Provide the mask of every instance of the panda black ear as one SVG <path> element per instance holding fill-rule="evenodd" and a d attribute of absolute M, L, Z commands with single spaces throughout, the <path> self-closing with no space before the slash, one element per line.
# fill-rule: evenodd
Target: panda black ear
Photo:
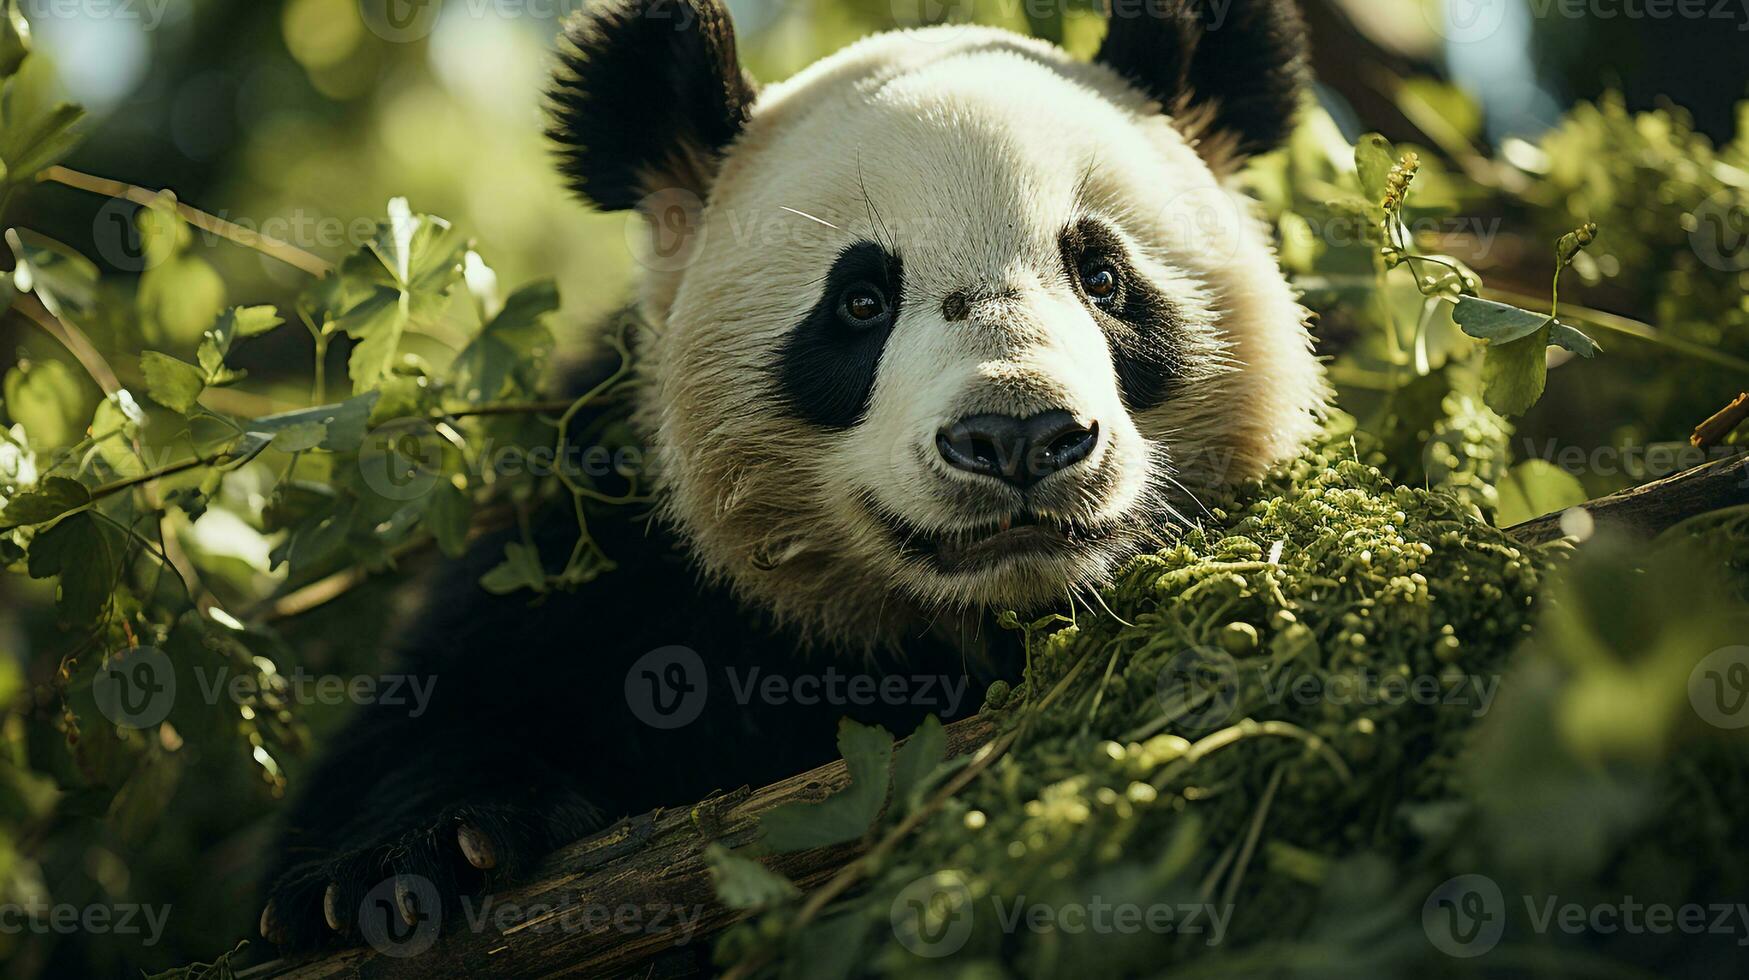
<path fill-rule="evenodd" d="M 1305 24 L 1293 0 L 1107 0 L 1109 28 L 1095 60 L 1116 70 L 1174 114 L 1203 112 L 1209 134 L 1224 134 L 1230 148 L 1241 155 L 1264 152 L 1280 144 L 1291 129 L 1309 73 Z"/>
<path fill-rule="evenodd" d="M 565 26 L 560 65 L 548 95 L 552 123 L 548 134 L 559 146 L 560 166 L 575 190 L 604 210 L 628 210 L 654 191 L 680 186 L 703 197 L 715 172 L 718 156 L 743 128 L 756 94 L 755 83 L 740 67 L 732 22 L 721 0 L 608 0 L 579 13 Z"/>

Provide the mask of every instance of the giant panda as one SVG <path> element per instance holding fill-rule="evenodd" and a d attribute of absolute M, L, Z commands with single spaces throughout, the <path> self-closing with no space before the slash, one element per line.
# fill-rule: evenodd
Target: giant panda
<path fill-rule="evenodd" d="M 262 933 L 289 948 L 358 942 L 362 900 L 388 886 L 408 923 L 514 879 L 548 851 L 628 815 L 803 771 L 834 756 L 833 725 L 845 714 L 907 733 L 927 714 L 969 714 L 979 698 L 945 696 L 1017 671 L 1012 634 L 994 626 L 995 613 L 1072 607 L 1134 553 L 1157 545 L 1194 512 L 1198 488 L 1253 476 L 1292 454 L 1316 431 L 1327 394 L 1303 311 L 1233 179 L 1242 161 L 1281 142 L 1304 95 L 1305 27 L 1287 0 L 1112 0 L 1107 35 L 1092 62 L 1003 30 L 954 25 L 873 35 L 765 89 L 743 72 L 722 0 L 605 0 L 568 23 L 549 104 L 562 170 L 596 208 L 640 212 L 658 245 L 638 291 L 633 424 L 654 465 L 656 509 L 595 512 L 590 531 L 619 567 L 582 588 L 540 602 L 482 592 L 477 579 L 503 556 L 504 537 L 489 537 L 441 573 L 400 648 L 401 671 L 431 678 L 428 710 L 367 705 L 329 746 L 291 807 L 266 880 Z M 864 698 L 747 695 L 762 670 L 781 679 L 832 672 L 908 682 L 899 695 Z M 560 563 L 577 535 L 570 509 L 533 527 L 547 561 Z M 650 713 L 654 698 L 691 696 L 683 718 Z"/>

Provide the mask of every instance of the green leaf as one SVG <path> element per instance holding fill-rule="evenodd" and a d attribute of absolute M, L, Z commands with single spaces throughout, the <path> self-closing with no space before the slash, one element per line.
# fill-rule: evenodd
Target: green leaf
<path fill-rule="evenodd" d="M 254 419 L 241 423 L 241 427 L 249 431 L 275 433 L 312 423 L 323 426 L 326 433 L 318 448 L 333 452 L 350 452 L 358 449 L 365 435 L 372 409 L 380 396 L 378 392 L 372 391 L 338 403 L 297 410 Z"/>
<path fill-rule="evenodd" d="M 1502 303 L 1467 295 L 1459 297 L 1452 318 L 1468 336 L 1495 344 L 1508 344 L 1537 332 L 1552 322 L 1547 314 L 1535 313 Z"/>
<path fill-rule="evenodd" d="M 105 398 L 96 408 L 91 426 L 92 437 L 98 440 L 96 447 L 99 455 L 120 477 L 138 476 L 144 472 L 144 465 L 131 444 L 145 421 L 144 412 L 127 389 L 121 389 Z"/>
<path fill-rule="evenodd" d="M 328 437 L 328 426 L 320 421 L 312 420 L 277 429 L 272 438 L 273 447 L 279 451 L 289 453 L 304 452 L 316 448 Z"/>
<path fill-rule="evenodd" d="M 192 344 L 204 334 L 225 307 L 226 293 L 224 282 L 209 263 L 195 256 L 182 254 L 149 268 L 140 277 L 137 303 L 148 339 L 168 345 Z"/>
<path fill-rule="evenodd" d="M 120 531 L 100 521 L 87 511 L 62 520 L 33 539 L 29 550 L 28 573 L 33 578 L 59 577 L 58 611 L 63 626 L 76 627 L 93 622 L 101 612 L 120 576 L 124 542 Z"/>
<path fill-rule="evenodd" d="M 405 197 L 389 201 L 387 222 L 379 227 L 379 233 L 369 246 L 400 288 L 405 292 L 442 293 L 460 277 L 466 244 L 444 219 L 412 212 Z"/>
<path fill-rule="evenodd" d="M 237 337 L 248 338 L 259 336 L 278 328 L 285 322 L 273 305 L 259 305 L 246 307 L 233 307 L 220 317 L 232 323 Z"/>
<path fill-rule="evenodd" d="M 147 393 L 154 401 L 185 416 L 193 410 L 205 386 L 205 375 L 201 368 L 154 350 L 145 350 L 141 356 L 141 367 L 146 379 Z"/>
<path fill-rule="evenodd" d="M 9 78 L 17 72 L 31 51 L 31 39 L 29 25 L 19 9 L 16 0 L 4 0 L 4 6 L 0 10 L 0 78 Z"/>
<path fill-rule="evenodd" d="M 505 560 L 499 565 L 485 573 L 479 581 L 483 589 L 494 594 L 503 595 L 527 589 L 544 594 L 547 590 L 547 577 L 538 552 L 533 546 L 517 543 L 508 543 L 505 550 Z"/>
<path fill-rule="evenodd" d="M 253 459 L 268 448 L 275 440 L 277 434 L 255 431 L 249 431 L 241 435 L 226 451 L 223 463 L 228 468 L 234 468 Z"/>
<path fill-rule="evenodd" d="M 452 367 L 454 383 L 464 398 L 476 402 L 488 401 L 497 396 L 514 372 L 521 371 L 531 383 L 554 345 L 553 336 L 540 320 L 558 308 L 559 298 L 555 284 L 548 279 L 523 286 L 511 295 L 500 312 L 457 357 Z"/>
<path fill-rule="evenodd" d="M 472 514 L 472 499 L 469 494 L 446 480 L 440 480 L 430 494 L 426 495 L 426 523 L 441 551 L 449 557 L 459 557 L 466 551 L 466 541 Z M 545 577 L 543 572 L 542 585 Z"/>
<path fill-rule="evenodd" d="M 92 310 L 96 295 L 99 273 L 95 265 L 71 247 L 22 229 L 8 229 L 6 238 L 15 258 L 13 281 L 18 291 L 35 294 L 49 312 L 60 318 L 82 316 Z"/>
<path fill-rule="evenodd" d="M 757 861 L 737 855 L 717 842 L 707 846 L 704 855 L 718 899 L 728 908 L 739 911 L 765 909 L 800 895 L 799 889 L 786 878 L 770 870 Z"/>
<path fill-rule="evenodd" d="M 866 959 L 864 949 L 869 929 L 869 919 L 864 915 L 853 911 L 813 922 L 789 939 L 780 969 L 780 980 L 844 980 L 858 974 Z M 976 973 L 978 967 L 972 966 L 959 976 L 968 978 L 988 975 Z"/>
<path fill-rule="evenodd" d="M 1484 403 L 1501 416 L 1516 416 L 1524 413 L 1540 399 L 1546 384 L 1546 351 L 1548 334 L 1545 330 L 1509 343 L 1490 343 L 1485 349 L 1483 365 Z"/>
<path fill-rule="evenodd" d="M 866 834 L 881 811 L 887 796 L 893 760 L 893 738 L 884 728 L 863 726 L 847 718 L 839 724 L 838 745 L 849 770 L 850 786 L 819 804 L 791 803 L 782 805 L 765 814 L 760 821 L 765 843 L 776 851 L 785 852 L 832 845 L 857 839 Z"/>
<path fill-rule="evenodd" d="M 353 382 L 355 393 L 361 393 L 375 386 L 390 368 L 409 318 L 409 309 L 402 293 L 392 289 L 379 288 L 335 321 L 335 326 L 358 340 L 350 355 L 348 373 Z"/>
<path fill-rule="evenodd" d="M 246 373 L 229 369 L 225 363 L 225 354 L 210 333 L 197 347 L 197 360 L 207 386 L 220 387 L 234 383 L 244 377 Z"/>
<path fill-rule="evenodd" d="M 893 770 L 893 799 L 900 804 L 906 803 L 913 791 L 921 785 L 926 777 L 945 760 L 947 747 L 945 731 L 938 718 L 932 713 L 898 749 L 895 755 Z"/>
<path fill-rule="evenodd" d="M 1390 141 L 1378 133 L 1369 133 L 1358 139 L 1355 148 L 1355 163 L 1361 189 L 1370 207 L 1376 209 L 1380 207 L 1386 195 L 1388 176 L 1397 162 L 1397 153 Z"/>
<path fill-rule="evenodd" d="M 1591 358 L 1602 350 L 1598 344 L 1587 335 L 1563 323 L 1557 321 L 1552 323 L 1549 338 L 1550 345 L 1561 347 L 1584 358 Z"/>
<path fill-rule="evenodd" d="M 1545 460 L 1529 459 L 1513 467 L 1498 484 L 1499 504 L 1496 514 L 1496 523 L 1501 527 L 1509 527 L 1543 515 L 1565 510 L 1585 502 L 1588 496 L 1583 486 L 1575 476 Z"/>
<path fill-rule="evenodd" d="M 300 571 L 323 562 L 340 549 L 345 542 L 352 525 L 356 509 L 356 500 L 342 498 L 331 508 L 325 506 L 313 509 L 308 513 L 302 514 L 288 536 L 270 555 L 271 567 L 278 567 L 282 562 L 290 565 L 290 576 L 296 576 Z"/>
<path fill-rule="evenodd" d="M 38 173 L 62 159 L 78 143 L 79 137 L 70 130 L 85 114 L 80 106 L 69 103 L 58 103 L 44 113 L 16 122 L 9 119 L 5 127 L 0 127 L 0 159 L 4 159 L 8 168 L 7 180 L 12 183 L 21 183 L 35 178 Z"/>
<path fill-rule="evenodd" d="M 31 445 L 40 451 L 72 445 L 83 439 L 85 421 L 92 410 L 92 388 L 61 361 L 25 361 L 8 371 L 2 384 L 6 410 L 13 421 L 23 425 Z"/>
<path fill-rule="evenodd" d="M 0 514 L 0 529 L 45 523 L 89 503 L 91 498 L 88 489 L 77 481 L 64 477 L 52 476 L 47 478 L 33 491 L 21 494 L 11 500 Z"/>

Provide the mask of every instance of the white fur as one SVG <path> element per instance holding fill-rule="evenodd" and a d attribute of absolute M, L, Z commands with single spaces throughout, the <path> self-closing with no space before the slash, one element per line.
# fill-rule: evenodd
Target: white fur
<path fill-rule="evenodd" d="M 1172 501 L 1158 496 L 1163 470 L 1189 489 L 1252 476 L 1296 450 L 1313 432 L 1326 392 L 1300 309 L 1246 200 L 1224 186 L 1168 116 L 1106 67 L 1076 62 L 1057 48 L 997 30 L 954 28 L 882 34 L 852 46 L 762 93 L 743 136 L 728 150 L 686 254 L 647 277 L 641 304 L 654 333 L 641 364 L 647 381 L 641 417 L 657 450 L 666 517 L 687 537 L 707 572 L 816 637 L 857 646 L 890 641 L 941 616 L 951 621 L 986 607 L 1036 607 L 1103 580 L 1125 555 L 1155 540 Z M 1066 519 L 1127 521 L 1125 532 L 1068 560 L 1014 562 L 968 575 L 945 575 L 901 558 L 869 502 L 931 531 L 975 524 L 1018 503 L 1016 490 L 945 467 L 933 445 L 938 428 L 976 411 L 1026 415 L 1061 408 L 1102 430 L 1091 458 L 1039 485 L 1035 505 Z M 772 374 L 782 342 L 818 300 L 822 279 L 842 247 L 868 238 L 898 250 L 904 261 L 904 307 L 884 352 L 867 418 L 848 432 L 823 431 L 783 412 Z M 1072 221 L 1091 214 L 1116 225 L 1144 274 L 1172 298 L 1185 323 L 1189 374 L 1163 406 L 1134 418 L 1124 410 L 1102 329 L 1064 277 L 1057 237 Z M 965 321 L 948 323 L 941 300 L 956 290 L 974 299 Z"/>

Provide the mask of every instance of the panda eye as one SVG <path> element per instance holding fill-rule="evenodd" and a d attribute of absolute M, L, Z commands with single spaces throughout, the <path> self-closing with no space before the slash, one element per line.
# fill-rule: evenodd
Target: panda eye
<path fill-rule="evenodd" d="M 885 295 L 876 287 L 866 284 L 859 284 L 845 291 L 839 305 L 839 316 L 846 325 L 856 329 L 865 329 L 879 325 L 888 316 L 889 306 Z"/>
<path fill-rule="evenodd" d="M 1083 266 L 1080 272 L 1080 279 L 1082 287 L 1090 298 L 1100 305 L 1105 305 L 1115 300 L 1119 291 L 1119 278 L 1114 268 L 1107 262 L 1101 261 Z"/>

